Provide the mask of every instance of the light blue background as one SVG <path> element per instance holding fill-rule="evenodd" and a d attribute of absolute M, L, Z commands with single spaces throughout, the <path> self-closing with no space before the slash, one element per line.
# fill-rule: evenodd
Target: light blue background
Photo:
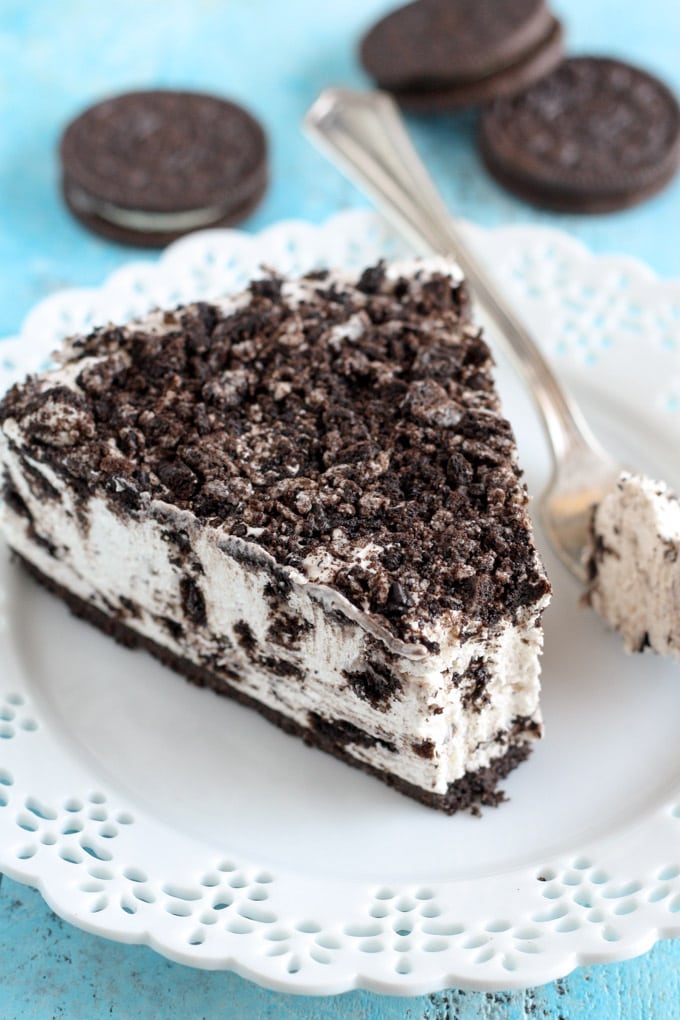
<path fill-rule="evenodd" d="M 92 101 L 110 93 L 140 86 L 180 86 L 217 91 L 245 102 L 266 124 L 272 143 L 272 186 L 265 201 L 245 227 L 254 231 L 281 218 L 298 217 L 318 221 L 342 207 L 364 205 L 363 200 L 309 146 L 297 130 L 301 116 L 323 85 L 363 83 L 352 52 L 360 32 L 390 4 L 380 0 L 164 0 L 0 0 L 0 337 L 13 333 L 35 301 L 64 286 L 98 285 L 110 271 L 141 254 L 92 237 L 70 218 L 59 198 L 56 147 L 64 123 Z M 680 1015 L 680 944 L 663 943 L 638 961 L 581 970 L 561 982 L 528 992 L 495 996 L 456 992 L 409 1000 L 393 1000 L 356 992 L 333 999 L 305 999 L 268 993 L 230 974 L 193 971 L 163 960 L 145 948 L 110 944 L 64 925 L 49 912 L 37 893 L 5 879 L 0 887 L 0 1018 L 199 1017 L 406 1020 L 521 1020 L 529 1017 L 670 1020 Z M 680 276 L 680 179 L 654 200 L 627 212 L 596 217 L 560 216 L 538 212 L 503 193 L 482 170 L 473 145 L 474 118 L 466 116 L 411 120 L 414 138 L 453 210 L 480 223 L 537 222 L 561 226 L 597 251 L 622 251 L 643 259 L 663 276 Z M 566 21 L 571 52 L 617 54 L 655 70 L 680 92 L 680 2 L 671 0 L 554 0 L 554 6 Z"/>

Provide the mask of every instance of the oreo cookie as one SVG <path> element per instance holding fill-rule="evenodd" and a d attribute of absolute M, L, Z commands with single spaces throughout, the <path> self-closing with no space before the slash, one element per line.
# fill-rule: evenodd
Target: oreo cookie
<path fill-rule="evenodd" d="M 131 92 L 104 101 L 85 111 L 67 127 L 61 140 L 62 190 L 69 209 L 86 226 L 108 238 L 127 244 L 161 247 L 191 230 L 237 224 L 254 210 L 267 188 L 267 143 L 263 129 L 251 114 L 233 102 L 206 94 L 166 90 Z"/>
<path fill-rule="evenodd" d="M 568 59 L 522 95 L 495 101 L 482 114 L 479 138 L 483 159 L 491 174 L 506 188 L 531 203 L 558 211 L 583 212 L 604 212 L 629 207 L 658 192 L 673 178 L 680 164 L 680 107 L 675 96 L 663 83 L 649 73 L 618 60 L 596 57 L 581 57 Z"/>
<path fill-rule="evenodd" d="M 363 67 L 381 88 L 388 89 L 404 107 L 425 112 L 450 109 L 483 102 L 521 90 L 555 67 L 563 56 L 562 29 L 543 0 L 418 0 L 392 12 L 370 29 L 361 42 L 360 57 Z"/>
<path fill-rule="evenodd" d="M 486 103 L 503 96 L 512 96 L 525 90 L 554 70 L 562 61 L 564 53 L 564 33 L 561 25 L 556 19 L 552 19 L 549 32 L 539 45 L 513 64 L 490 75 L 469 81 L 462 81 L 425 90 L 397 90 L 392 93 L 402 107 L 413 112 L 431 113 L 443 112 Z"/>

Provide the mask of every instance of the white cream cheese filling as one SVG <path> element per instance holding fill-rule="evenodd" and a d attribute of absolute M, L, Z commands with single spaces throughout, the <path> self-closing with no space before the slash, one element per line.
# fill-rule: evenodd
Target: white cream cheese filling
<path fill-rule="evenodd" d="M 271 557 L 253 545 L 198 523 L 192 514 L 157 501 L 125 519 L 100 495 L 81 503 L 58 474 L 23 450 L 18 426 L 9 420 L 0 434 L 0 462 L 31 514 L 32 525 L 6 502 L 0 506 L 0 526 L 9 545 L 59 585 L 107 614 L 119 613 L 126 626 L 182 658 L 189 658 L 243 693 L 308 728 L 312 712 L 327 720 L 349 722 L 378 743 L 348 743 L 344 750 L 354 758 L 433 793 L 442 794 L 468 771 L 486 766 L 507 749 L 507 733 L 518 718 L 538 721 L 540 630 L 536 625 L 543 603 L 514 626 L 506 622 L 490 632 L 461 641 L 454 620 L 440 652 L 421 659 L 399 655 L 357 620 L 343 613 L 342 599 L 323 585 L 310 583 L 301 573 L 286 571 L 293 583 L 284 610 L 307 624 L 294 648 L 278 645 L 270 635 L 282 609 L 264 591 L 272 582 Z M 401 689 L 377 707 L 357 694 L 347 677 L 365 672 L 373 664 L 391 671 Z M 488 674 L 487 698 L 474 709 L 465 705 L 466 683 L 459 679 L 475 659 L 482 659 Z M 182 606 L 181 583 L 188 573 L 204 597 L 207 625 L 193 626 Z M 60 495 L 49 501 L 37 493 L 22 469 L 21 454 Z M 174 528 L 183 532 L 191 544 L 180 560 L 166 533 Z M 254 658 L 239 643 L 238 626 L 245 620 L 257 643 Z M 32 528 L 54 548 L 54 556 L 31 536 Z M 166 619 L 182 624 L 184 635 L 173 636 Z M 126 613 L 122 600 L 134 602 L 137 614 Z M 294 668 L 290 675 L 280 675 L 281 661 Z M 423 747 L 432 744 L 431 757 L 423 756 Z M 279 661 L 273 669 L 266 666 L 268 657 Z M 252 555 L 244 562 L 240 555 L 244 550 Z"/>

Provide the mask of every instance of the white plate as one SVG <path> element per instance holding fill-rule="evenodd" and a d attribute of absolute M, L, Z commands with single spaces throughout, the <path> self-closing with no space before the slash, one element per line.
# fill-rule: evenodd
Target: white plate
<path fill-rule="evenodd" d="M 324 994 L 360 987 L 398 994 L 423 993 L 447 987 L 494 989 L 534 985 L 565 974 L 578 964 L 622 959 L 647 950 L 659 937 L 680 935 L 680 763 L 678 759 L 680 668 L 648 655 L 628 659 L 594 614 L 579 608 L 577 585 L 560 567 L 538 532 L 556 594 L 546 618 L 543 703 L 548 733 L 536 752 L 504 784 L 511 800 L 480 818 L 439 815 L 278 731 L 253 712 L 190 686 L 143 653 L 126 651 L 76 619 L 2 556 L 0 566 L 0 869 L 37 887 L 60 916 L 89 931 L 124 941 L 147 943 L 169 957 L 202 968 L 231 968 L 273 989 Z M 661 282 L 632 260 L 594 257 L 561 233 L 530 228 L 468 230 L 548 350 L 603 437 L 624 460 L 676 481 L 680 419 L 680 286 Z M 130 265 L 97 290 L 70 291 L 45 300 L 29 317 L 21 338 L 0 345 L 0 386 L 40 364 L 61 334 L 141 312 L 151 304 L 210 296 L 240 285 L 261 261 L 293 272 L 320 263 L 361 265 L 402 250 L 379 220 L 368 212 L 339 215 L 322 227 L 283 223 L 254 238 L 234 231 L 205 232 L 171 246 L 159 263 Z M 534 411 L 513 376 L 502 363 L 498 374 L 507 412 L 515 424 L 530 488 L 537 493 L 546 480 L 549 461 Z"/>

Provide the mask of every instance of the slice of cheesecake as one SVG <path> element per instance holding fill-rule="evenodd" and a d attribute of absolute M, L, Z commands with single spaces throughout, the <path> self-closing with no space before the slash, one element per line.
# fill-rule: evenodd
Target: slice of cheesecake
<path fill-rule="evenodd" d="M 65 343 L 58 367 L 12 388 L 0 405 L 1 527 L 8 545 L 38 578 L 76 612 L 123 642 L 145 648 L 193 681 L 253 706 L 285 729 L 386 781 L 412 797 L 448 811 L 502 799 L 496 783 L 524 758 L 541 730 L 538 702 L 542 612 L 550 589 L 535 549 L 512 431 L 500 413 L 488 348 L 470 319 L 465 287 L 455 264 L 431 260 L 366 269 L 359 277 L 323 271 L 298 280 L 258 279 L 241 296 L 152 314 L 127 326 L 104 328 Z"/>

